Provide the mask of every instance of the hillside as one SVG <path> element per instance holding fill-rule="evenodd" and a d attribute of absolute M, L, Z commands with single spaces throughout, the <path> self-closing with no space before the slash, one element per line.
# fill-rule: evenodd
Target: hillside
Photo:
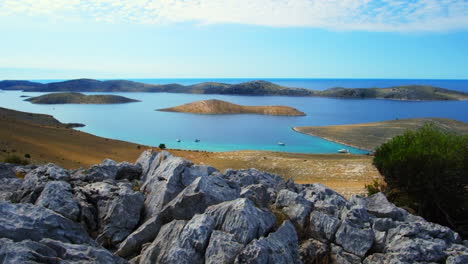
<path fill-rule="evenodd" d="M 44 92 L 156 92 L 179 93 L 208 94 L 251 95 L 264 96 L 268 95 L 279 96 L 311 96 L 345 98 L 371 98 L 401 100 L 468 100 L 468 93 L 450 90 L 432 86 L 412 85 L 383 88 L 331 88 L 324 91 L 319 91 L 301 88 L 294 88 L 281 86 L 267 81 L 258 80 L 235 84 L 231 84 L 212 82 L 208 82 L 186 86 L 178 84 L 172 84 L 156 85 L 124 80 L 115 80 L 103 81 L 88 79 L 77 79 L 65 81 L 43 84 L 25 81 L 0 81 L 0 89 L 7 90 L 18 90 Z"/>
<path fill-rule="evenodd" d="M 79 93 L 50 93 L 52 94 L 47 94 L 36 97 L 29 98 L 25 100 L 35 104 L 117 104 L 126 103 L 137 102 L 139 101 L 121 96 L 111 95 L 86 95 Z"/>
<path fill-rule="evenodd" d="M 295 131 L 324 138 L 328 140 L 333 141 L 363 149 L 369 150 L 373 150 L 390 139 L 403 133 L 408 130 L 414 130 L 429 122 L 444 130 L 462 134 L 468 134 L 468 124 L 466 123 L 454 120 L 442 118 L 414 118 L 410 119 L 402 119 L 378 122 L 346 125 L 328 126 L 304 127 L 293 127 Z"/>
<path fill-rule="evenodd" d="M 60 128 L 83 127 L 83 124 L 73 123 L 66 124 L 60 122 L 51 115 L 39 114 L 23 112 L 0 107 L 0 119 L 2 123 L 8 122 L 15 123 L 19 122 L 31 124 L 39 126 L 46 126 Z"/>
<path fill-rule="evenodd" d="M 169 108 L 159 109 L 156 111 L 177 112 L 189 113 L 204 114 L 256 114 L 271 115 L 294 116 L 304 116 L 304 113 L 294 108 L 286 106 L 247 106 L 239 105 L 215 99 L 198 101 Z"/>

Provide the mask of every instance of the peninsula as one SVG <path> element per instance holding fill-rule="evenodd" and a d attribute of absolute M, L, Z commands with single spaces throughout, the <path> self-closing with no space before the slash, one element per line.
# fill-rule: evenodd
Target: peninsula
<path fill-rule="evenodd" d="M 175 112 L 189 113 L 202 114 L 256 114 L 269 115 L 292 116 L 304 116 L 306 114 L 294 108 L 287 106 L 246 106 L 235 104 L 220 100 L 212 99 L 208 100 L 198 101 L 177 106 L 169 108 L 159 109 L 156 111 Z"/>
<path fill-rule="evenodd" d="M 266 81 L 259 80 L 240 83 L 238 84 L 230 84 L 214 82 L 207 82 L 191 85 L 171 84 L 157 85 L 125 80 L 114 80 L 102 81 L 90 79 L 76 79 L 66 81 L 49 83 L 45 84 L 27 81 L 0 81 L 0 89 L 5 90 L 17 90 L 33 92 L 159 92 L 176 93 L 209 94 L 245 95 L 266 96 L 310 96 L 339 98 L 372 99 L 409 100 L 431 101 L 434 100 L 468 100 L 468 93 L 431 86 L 415 85 L 398 86 L 385 88 L 346 88 L 338 87 L 332 88 L 322 91 L 300 88 L 296 88 L 286 87 Z"/>
<path fill-rule="evenodd" d="M 113 95 L 86 95 L 79 93 L 50 93 L 52 94 L 47 94 L 36 97 L 29 98 L 25 100 L 35 104 L 119 104 L 123 103 L 140 102 L 137 100 L 131 99 L 126 97 Z"/>
<path fill-rule="evenodd" d="M 402 134 L 408 130 L 415 130 L 427 123 L 431 123 L 441 129 L 445 131 L 453 132 L 461 134 L 468 134 L 468 123 L 450 119 L 442 118 L 413 118 L 409 119 L 401 119 L 378 122 L 355 124 L 346 125 L 326 126 L 294 127 L 295 131 L 323 138 L 332 141 L 351 146 L 372 151 L 382 144 L 394 137 Z"/>

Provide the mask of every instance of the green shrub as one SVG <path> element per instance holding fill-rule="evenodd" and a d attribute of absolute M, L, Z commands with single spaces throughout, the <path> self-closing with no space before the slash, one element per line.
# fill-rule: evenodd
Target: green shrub
<path fill-rule="evenodd" d="M 160 145 L 159 143 L 159 149 L 163 150 L 166 149 L 166 145 L 161 143 Z"/>
<path fill-rule="evenodd" d="M 23 159 L 16 155 L 8 155 L 4 160 L 5 163 L 10 163 L 20 165 L 26 165 L 30 162 L 24 159 Z"/>
<path fill-rule="evenodd" d="M 31 155 L 29 154 L 25 154 L 24 156 L 25 158 L 30 159 L 31 157 Z"/>
<path fill-rule="evenodd" d="M 374 179 L 372 183 L 368 184 L 365 185 L 365 188 L 367 191 L 368 196 L 370 196 L 376 193 L 381 192 L 385 192 L 386 190 L 386 186 L 385 182 L 380 179 Z"/>
<path fill-rule="evenodd" d="M 468 205 L 468 135 L 460 135 L 439 130 L 434 125 L 428 124 L 416 131 L 409 131 L 402 135 L 396 137 L 379 147 L 375 153 L 374 164 L 382 175 L 393 194 L 388 196 L 392 200 L 407 201 L 407 206 L 411 207 L 419 214 L 429 220 L 454 228 L 464 236 L 468 235 L 468 219 L 466 218 Z"/>

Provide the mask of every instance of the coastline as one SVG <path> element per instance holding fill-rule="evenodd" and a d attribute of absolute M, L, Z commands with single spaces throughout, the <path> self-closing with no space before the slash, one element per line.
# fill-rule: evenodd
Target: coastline
<path fill-rule="evenodd" d="M 318 137 L 324 139 L 328 141 L 334 142 L 339 144 L 351 147 L 366 151 L 372 152 L 374 150 L 367 149 L 361 146 L 358 146 L 350 144 L 329 138 L 321 136 L 316 135 L 312 133 L 308 133 L 298 130 L 298 127 L 292 127 L 290 128 L 294 131 L 305 135 Z M 361 155 L 362 154 L 358 154 L 356 155 Z M 357 154 L 353 154 L 355 155 Z M 363 155 L 365 155 L 364 153 Z"/>

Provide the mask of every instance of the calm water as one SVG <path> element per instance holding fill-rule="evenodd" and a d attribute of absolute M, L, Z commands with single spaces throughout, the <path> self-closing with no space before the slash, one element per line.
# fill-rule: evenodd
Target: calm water
<path fill-rule="evenodd" d="M 332 125 L 379 121 L 400 118 L 423 117 L 443 117 L 468 122 L 468 101 L 438 102 L 412 102 L 368 99 L 360 100 L 302 97 L 265 96 L 260 97 L 155 93 L 112 93 L 140 100 L 143 102 L 117 105 L 36 105 L 23 101 L 20 95 L 38 95 L 42 93 L 26 93 L 15 91 L 2 91 L 0 95 L 0 106 L 23 111 L 50 114 L 63 122 L 77 122 L 87 124 L 80 130 L 100 136 L 150 145 L 166 144 L 168 148 L 195 149 L 213 151 L 244 150 L 265 150 L 310 153 L 334 153 L 345 146 L 314 137 L 308 136 L 292 131 L 292 127 L 301 126 Z M 198 100 L 211 99 L 220 99 L 239 104 L 250 105 L 285 105 L 296 107 L 308 115 L 304 117 L 286 117 L 255 115 L 202 115 L 159 112 L 153 109 L 169 107 Z M 460 91 L 468 81 L 455 81 Z M 367 153 L 364 151 L 351 148 L 352 153 Z M 287 144 L 283 147 L 276 144 L 279 140 Z M 193 141 L 197 138 L 201 139 L 198 144 Z M 182 139 L 180 143 L 175 142 L 177 138 Z"/>

